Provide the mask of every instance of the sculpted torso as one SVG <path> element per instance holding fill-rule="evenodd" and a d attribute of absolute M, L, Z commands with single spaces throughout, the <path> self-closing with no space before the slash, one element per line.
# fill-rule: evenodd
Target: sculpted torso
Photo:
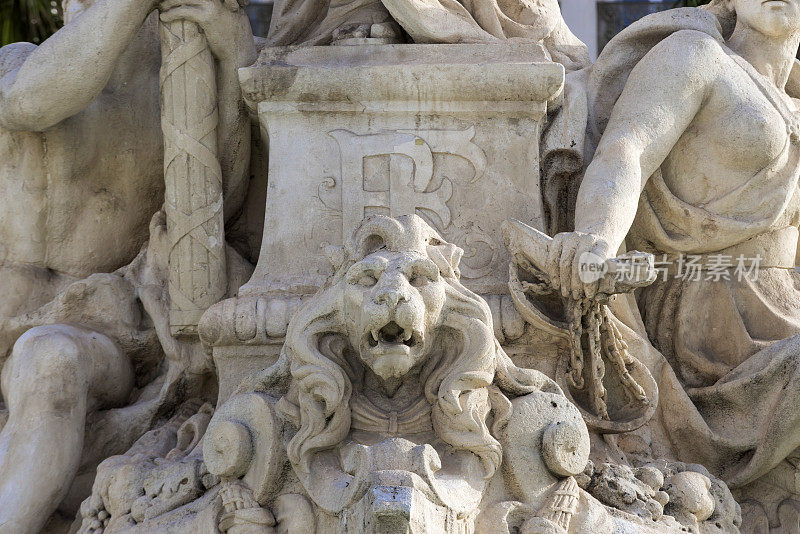
<path fill-rule="evenodd" d="M 123 266 L 133 258 L 147 238 L 149 219 L 163 202 L 162 142 L 160 134 L 158 102 L 158 48 L 153 24 L 142 30 L 122 57 L 107 86 L 86 109 L 41 132 L 0 129 L 0 186 L 7 201 L 0 203 L 0 241 L 4 244 L 0 261 L 4 267 L 34 266 L 73 278 L 80 278 L 96 272 L 109 272 Z M 16 276 L 2 276 L 0 284 L 20 284 Z"/>
<path fill-rule="evenodd" d="M 593 133 L 602 135 L 593 159 L 585 171 L 575 205 L 575 232 L 557 234 L 548 246 L 547 273 L 564 298 L 577 302 L 593 301 L 598 293 L 598 281 L 585 279 L 585 265 L 596 257 L 613 258 L 622 246 L 664 255 L 665 273 L 637 292 L 636 301 L 649 340 L 669 364 L 658 385 L 661 424 L 677 459 L 700 463 L 719 474 L 734 491 L 761 491 L 754 482 L 769 481 L 782 496 L 798 494 L 796 484 L 782 482 L 784 473 L 796 474 L 796 466 L 786 458 L 798 447 L 795 436 L 778 427 L 797 429 L 793 408 L 796 401 L 770 369 L 795 370 L 798 323 L 796 260 L 800 163 L 797 134 L 797 48 L 800 41 L 800 4 L 794 0 L 775 2 L 713 1 L 708 11 L 687 9 L 645 18 L 621 35 L 592 67 L 590 87 L 599 91 L 615 86 L 609 79 L 631 72 L 617 101 L 613 91 L 593 97 Z M 688 255 L 698 261 L 695 276 L 680 268 Z M 778 424 L 758 419 L 762 413 L 782 414 Z M 741 257 L 753 272 L 735 272 Z"/>
<path fill-rule="evenodd" d="M 578 258 L 583 250 L 593 250 L 602 256 L 612 256 L 625 239 L 637 215 L 641 193 L 660 169 L 668 193 L 700 210 L 708 208 L 720 219 L 746 220 L 757 212 L 769 219 L 771 209 L 778 215 L 784 199 L 777 199 L 769 181 L 751 179 L 780 159 L 788 143 L 787 123 L 775 102 L 791 112 L 797 107 L 786 93 L 762 75 L 729 41 L 725 46 L 709 34 L 687 29 L 673 34 L 656 45 L 632 70 L 625 87 L 614 108 L 593 160 L 586 172 L 577 200 L 575 228 L 587 237 L 561 235 L 556 240 L 567 239 L 564 249 L 581 249 L 562 255 L 556 281 L 568 282 L 562 292 L 582 291 L 573 257 Z M 790 205 L 769 229 L 796 224 L 796 209 Z M 640 241 L 632 244 L 646 250 L 651 239 L 659 240 L 645 229 Z M 762 204 L 768 193 L 773 193 L 774 210 Z M 700 215 L 686 213 L 699 228 L 703 228 Z M 738 197 L 744 184 L 755 191 Z M 553 246 L 553 259 L 559 256 L 562 245 Z M 705 235 L 690 235 L 702 246 Z M 727 243 L 708 250 L 720 250 L 735 243 Z M 762 242 L 769 248 L 769 236 Z M 756 45 L 744 50 L 751 54 Z"/>
<path fill-rule="evenodd" d="M 691 48 L 701 48 L 704 53 L 690 68 L 706 72 L 689 73 L 689 78 L 707 77 L 704 101 L 699 111 L 679 138 L 661 166 L 665 182 L 676 195 L 691 204 L 700 205 L 711 201 L 740 186 L 781 154 L 788 136 L 784 120 L 753 80 L 719 43 L 709 36 L 689 31 L 672 37 L 673 41 L 692 39 Z M 675 82 L 666 77 L 652 82 L 673 86 Z"/>

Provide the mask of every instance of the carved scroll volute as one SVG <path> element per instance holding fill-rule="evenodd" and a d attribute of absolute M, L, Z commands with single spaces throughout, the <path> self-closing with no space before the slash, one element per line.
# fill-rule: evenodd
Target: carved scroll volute
<path fill-rule="evenodd" d="M 160 74 L 162 127 L 164 138 L 165 206 L 170 247 L 169 264 L 170 323 L 173 334 L 194 335 L 201 315 L 208 308 L 223 298 L 227 288 L 223 209 L 222 173 L 217 156 L 217 128 L 218 122 L 217 93 L 214 61 L 205 38 L 195 23 L 180 20 L 161 24 L 162 65 Z"/>
<path fill-rule="evenodd" d="M 233 480 L 240 479 L 252 492 L 253 498 L 262 506 L 276 495 L 281 486 L 277 482 L 286 461 L 286 457 L 280 436 L 279 421 L 275 414 L 270 397 L 256 393 L 247 393 L 233 397 L 217 410 L 209 426 L 204 439 L 203 448 L 204 461 L 210 473 L 220 476 L 224 480 Z"/>

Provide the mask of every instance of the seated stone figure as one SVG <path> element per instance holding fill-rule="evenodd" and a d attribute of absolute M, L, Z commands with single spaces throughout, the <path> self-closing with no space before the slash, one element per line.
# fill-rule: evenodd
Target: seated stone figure
<path fill-rule="evenodd" d="M 180 348 L 170 336 L 164 294 L 167 246 L 163 218 L 151 219 L 164 201 L 163 142 L 160 123 L 158 7 L 166 19 L 187 11 L 184 2 L 64 0 L 65 26 L 40 45 L 16 43 L 0 48 L 0 188 L 4 192 L 0 207 L 0 344 L 3 398 L 10 413 L 0 435 L 0 533 L 37 533 L 59 505 L 69 520 L 91 487 L 96 465 L 107 456 L 126 451 L 156 418 L 162 382 L 154 383 L 165 353 L 187 364 L 191 353 L 202 368 L 202 350 Z M 250 123 L 241 103 L 235 69 L 254 60 L 254 45 L 245 14 L 214 2 L 200 2 L 187 9 L 203 30 L 218 63 L 221 163 L 226 179 L 226 214 L 239 212 L 247 178 Z M 121 409 L 133 400 L 142 401 L 139 411 Z M 139 253 L 151 236 L 149 254 Z M 175 365 L 169 381 L 181 376 Z"/>
<path fill-rule="evenodd" d="M 631 26 L 611 42 L 589 72 L 590 134 L 602 137 L 581 184 L 575 211 L 575 232 L 555 235 L 546 271 L 565 297 L 592 300 L 598 283 L 583 283 L 580 270 L 589 257 L 612 258 L 623 243 L 667 261 L 664 274 L 651 286 L 639 291 L 638 302 L 647 337 L 666 359 L 653 358 L 648 365 L 659 382 L 661 434 L 652 433 L 653 453 L 672 454 L 682 461 L 700 463 L 729 484 L 739 499 L 760 499 L 773 525 L 779 524 L 776 509 L 796 518 L 796 504 L 781 499 L 800 495 L 796 467 L 800 433 L 797 407 L 800 382 L 800 280 L 795 270 L 800 214 L 797 191 L 800 166 L 796 53 L 800 41 L 800 2 L 762 2 L 713 2 L 708 10 L 689 8 L 652 15 Z M 754 515 L 746 512 L 745 523 L 758 532 L 767 532 L 766 522 L 753 527 Z M 680 265 L 691 259 L 700 268 L 693 275 Z"/>

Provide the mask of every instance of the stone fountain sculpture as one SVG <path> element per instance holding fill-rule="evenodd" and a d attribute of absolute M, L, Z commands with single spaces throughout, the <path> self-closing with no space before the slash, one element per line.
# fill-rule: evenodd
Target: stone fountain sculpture
<path fill-rule="evenodd" d="M 796 244 L 795 161 L 794 77 L 788 52 L 800 37 L 796 1 L 756 4 L 714 2 L 709 10 L 679 10 L 646 18 L 612 41 L 594 66 L 564 23 L 555 1 L 313 0 L 279 2 L 267 46 L 258 54 L 238 1 L 195 0 L 142 3 L 70 0 L 67 26 L 38 48 L 21 43 L 0 50 L 0 176 L 12 200 L 1 205 L 0 346 L 8 421 L 0 434 L 0 532 L 162 533 L 441 532 L 451 533 L 714 532 L 800 532 L 794 462 L 794 326 L 791 281 Z M 771 262 L 762 281 L 734 287 L 707 280 L 685 286 L 653 275 L 662 254 L 729 252 L 765 253 Z M 731 102 L 751 124 L 752 143 L 714 134 L 703 144 L 747 181 L 733 191 L 685 171 L 720 162 L 688 142 L 705 131 Z M 767 43 L 786 69 L 766 70 L 754 42 Z M 747 325 L 742 329 L 712 318 L 708 302 Z M 691 126 L 668 128 L 669 110 L 683 118 L 697 104 Z M 696 99 L 708 73 L 717 73 L 714 98 Z M 634 149 L 647 137 L 661 151 L 638 159 Z M 584 252 L 591 253 L 590 280 L 581 279 Z M 642 189 L 626 181 L 641 162 Z M 753 406 L 768 407 L 776 417 L 763 417 Z M 25 187 L 14 187 L 21 168 Z"/>
<path fill-rule="evenodd" d="M 66 26 L 39 46 L 18 42 L 0 49 L 0 182 L 5 193 L 0 208 L 0 360 L 3 364 L 4 417 L 0 441 L 0 523 L 5 532 L 39 532 L 50 518 L 52 528 L 67 528 L 90 489 L 98 464 L 109 456 L 125 452 L 143 433 L 162 423 L 188 396 L 203 395 L 211 363 L 197 339 L 176 339 L 170 333 L 169 302 L 165 295 L 171 239 L 184 237 L 174 223 L 167 229 L 164 213 L 164 151 L 159 109 L 159 13 L 165 22 L 186 9 L 182 3 L 86 1 L 64 1 Z M 204 99 L 213 112 L 198 128 L 166 131 L 170 144 L 190 148 L 217 171 L 218 193 L 225 191 L 228 222 L 241 211 L 247 187 L 250 125 L 236 80 L 236 68 L 252 63 L 255 55 L 253 38 L 240 7 L 205 3 L 176 25 L 201 25 L 204 41 L 202 61 L 218 75 Z M 229 258 L 227 274 L 216 280 L 217 296 L 234 294 L 253 267 L 219 238 L 214 252 Z M 173 93 L 165 87 L 172 120 L 193 106 L 194 95 Z M 198 140 L 219 147 L 216 158 L 209 158 L 187 138 L 215 122 Z M 183 76 L 182 63 L 190 59 L 185 48 L 168 67 Z M 186 169 L 186 152 L 167 149 L 167 156 Z M 178 196 L 197 205 L 185 188 Z M 197 234 L 191 223 L 182 225 L 186 234 Z M 200 280 L 195 292 L 204 292 Z"/>
<path fill-rule="evenodd" d="M 560 482 L 583 471 L 589 456 L 589 434 L 576 409 L 566 401 L 554 382 L 539 372 L 516 368 L 495 340 L 488 304 L 459 283 L 459 262 L 464 251 L 446 242 L 417 215 L 395 219 L 379 216 L 364 220 L 344 248 L 334 252 L 334 273 L 317 295 L 305 302 L 291 320 L 280 358 L 273 367 L 245 381 L 213 417 L 204 444 L 204 459 L 210 472 L 222 477 L 222 506 L 232 508 L 221 519 L 231 525 L 246 523 L 253 510 L 237 506 L 248 499 L 226 500 L 227 485 L 236 485 L 259 503 L 286 500 L 286 488 L 299 488 L 309 503 L 296 511 L 277 511 L 292 525 L 316 524 L 322 532 L 472 532 L 485 494 L 502 464 L 519 497 L 541 512 L 540 520 L 568 529 L 580 496 L 575 481 Z M 563 514 L 548 501 L 552 492 L 563 492 L 566 505 Z M 292 469 L 286 474 L 280 463 L 288 462 Z"/>
<path fill-rule="evenodd" d="M 650 508 L 636 515 L 607 507 L 581 488 L 627 479 L 625 473 L 586 474 L 590 445 L 589 432 L 577 408 L 569 402 L 555 382 L 540 372 L 515 366 L 494 337 L 491 312 L 486 302 L 459 282 L 459 264 L 463 251 L 445 240 L 419 216 L 377 217 L 366 218 L 343 247 L 329 251 L 334 272 L 316 295 L 304 302 L 291 321 L 279 359 L 271 367 L 248 376 L 212 416 L 202 410 L 177 428 L 177 447 L 158 462 L 144 456 L 142 447 L 102 465 L 93 496 L 84 506 L 83 532 L 151 532 L 163 528 L 175 532 L 293 532 L 388 533 L 593 532 L 604 531 L 670 532 L 682 528 L 675 518 L 662 512 L 669 499 L 663 472 L 655 465 L 626 475 L 632 488 L 638 480 L 642 503 Z M 673 515 L 683 514 L 702 524 L 719 506 L 703 482 L 702 491 L 675 507 Z M 673 468 L 680 477 L 709 481 L 702 473 Z M 141 442 L 153 451 L 155 442 L 169 439 L 154 434 Z"/>

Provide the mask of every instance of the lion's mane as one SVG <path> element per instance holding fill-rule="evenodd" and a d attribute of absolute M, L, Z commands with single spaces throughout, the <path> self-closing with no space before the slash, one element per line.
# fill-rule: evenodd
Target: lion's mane
<path fill-rule="evenodd" d="M 443 333 L 448 329 L 454 336 L 435 335 L 438 340 L 421 372 L 426 397 L 432 408 L 433 427 L 438 437 L 457 450 L 470 451 L 480 458 L 487 478 L 495 472 L 502 460 L 502 447 L 489 428 L 490 413 L 494 411 L 494 434 L 510 412 L 510 402 L 498 389 L 518 396 L 535 390 L 561 391 L 550 379 L 537 372 L 515 368 L 494 337 L 491 311 L 484 300 L 461 284 L 458 273 L 458 263 L 462 250 L 445 242 L 419 217 L 413 216 L 394 219 L 379 216 L 367 219 L 356 233 L 346 256 L 323 288 L 299 309 L 289 326 L 281 357 L 290 364 L 292 384 L 287 394 L 278 404 L 279 411 L 298 429 L 287 447 L 288 456 L 293 465 L 308 473 L 313 454 L 334 447 L 345 439 L 350 431 L 351 417 L 350 401 L 353 385 L 360 382 L 363 370 L 348 343 L 343 315 L 345 274 L 351 266 L 379 248 L 400 251 L 416 245 L 418 251 L 422 240 L 427 255 L 439 266 L 442 278 L 446 283 L 446 299 L 439 324 L 433 327 Z M 442 339 L 458 339 L 457 343 L 441 343 Z"/>

